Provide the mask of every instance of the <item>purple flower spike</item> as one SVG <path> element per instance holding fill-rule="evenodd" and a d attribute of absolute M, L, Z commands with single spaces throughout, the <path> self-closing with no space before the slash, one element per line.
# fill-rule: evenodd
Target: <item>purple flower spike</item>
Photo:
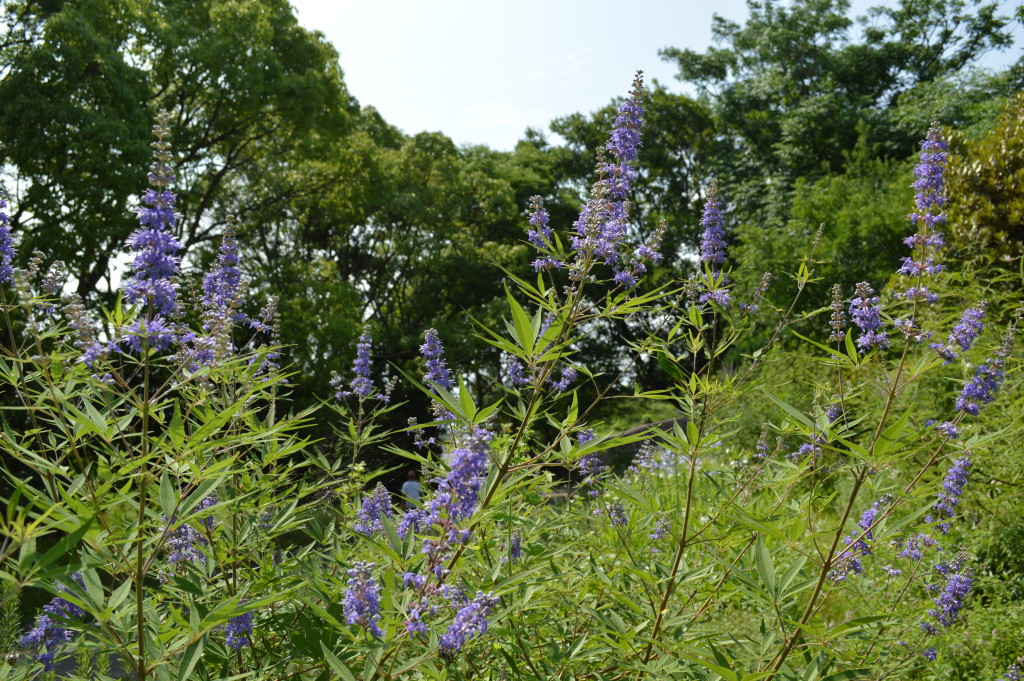
<path fill-rule="evenodd" d="M 513 563 L 521 559 L 522 549 L 522 536 L 520 530 L 515 530 L 512 534 L 508 548 L 507 554 L 502 560 Z"/>
<path fill-rule="evenodd" d="M 558 391 L 563 392 L 568 389 L 577 376 L 577 371 L 571 367 L 562 368 L 560 380 L 552 382 L 552 387 Z"/>
<path fill-rule="evenodd" d="M 978 415 L 980 408 L 993 400 L 1004 377 L 1002 370 L 1003 361 L 999 358 L 990 358 L 987 363 L 978 366 L 974 377 L 964 387 L 961 393 L 957 398 L 955 404 L 957 410 L 973 415 Z"/>
<path fill-rule="evenodd" d="M 73 633 L 61 624 L 70 620 L 81 620 L 86 614 L 83 609 L 59 596 L 43 607 L 44 613 L 37 617 L 36 626 L 25 633 L 21 640 L 21 646 L 37 651 L 33 658 L 44 665 L 44 671 L 54 670 L 56 656 L 64 645 L 72 639 Z M 76 572 L 71 578 L 81 586 L 84 585 L 83 576 Z M 65 586 L 60 585 L 57 590 L 62 593 L 69 593 Z"/>
<path fill-rule="evenodd" d="M 391 519 L 393 515 L 390 494 L 382 484 L 378 483 L 372 493 L 364 495 L 358 516 L 359 520 L 354 526 L 355 531 L 370 536 L 383 532 L 383 518 Z"/>
<path fill-rule="evenodd" d="M 407 511 L 403 516 L 396 528 L 398 536 L 404 539 L 409 531 L 415 532 L 425 525 L 428 512 L 426 508 L 415 508 Z"/>
<path fill-rule="evenodd" d="M 226 646 L 238 650 L 246 646 L 251 646 L 251 637 L 253 632 L 252 615 L 251 611 L 232 618 L 228 622 L 226 629 Z"/>
<path fill-rule="evenodd" d="M 136 253 L 133 262 L 134 276 L 125 284 L 125 298 L 130 302 L 150 304 L 155 314 L 168 314 L 177 309 L 176 288 L 170 279 L 178 272 L 178 259 L 175 255 L 181 246 L 176 237 L 169 230 L 173 225 L 175 195 L 169 191 L 157 192 L 151 189 L 145 192 L 143 201 L 151 208 L 140 208 L 137 213 L 142 226 L 127 238 L 126 245 Z"/>
<path fill-rule="evenodd" d="M 976 307 L 965 310 L 959 322 L 952 331 L 948 339 L 948 344 L 944 347 L 937 344 L 932 346 L 944 360 L 945 365 L 955 358 L 954 346 L 958 346 L 962 352 L 967 352 L 971 347 L 978 334 L 982 331 L 984 325 L 983 321 L 985 317 L 985 306 L 983 302 Z"/>
<path fill-rule="evenodd" d="M 216 268 L 204 276 L 202 301 L 205 309 L 223 316 L 238 308 L 242 301 L 242 275 L 238 265 L 239 259 L 233 224 L 229 223 L 225 228 Z M 243 321 L 247 316 L 238 312 L 230 314 L 230 321 Z M 204 329 L 209 332 L 212 328 L 211 320 L 205 320 Z"/>
<path fill-rule="evenodd" d="M 887 349 L 889 342 L 886 333 L 880 331 L 882 324 L 880 317 L 879 297 L 873 295 L 873 290 L 867 282 L 862 282 L 856 285 L 856 296 L 850 303 L 849 310 L 853 323 L 862 331 L 855 344 L 864 352 L 873 347 Z"/>
<path fill-rule="evenodd" d="M 628 525 L 628 517 L 626 514 L 624 506 L 618 502 L 610 504 L 607 508 L 607 512 L 610 523 L 616 527 L 624 527 Z"/>
<path fill-rule="evenodd" d="M 475 511 L 479 493 L 485 479 L 489 457 L 489 444 L 492 434 L 484 429 L 477 429 L 467 446 L 454 449 L 451 470 L 438 484 L 438 494 L 433 498 L 428 506 L 427 525 L 442 524 L 442 512 L 455 521 L 470 517 Z"/>
<path fill-rule="evenodd" d="M 486 618 L 490 613 L 492 608 L 500 601 L 496 596 L 478 591 L 475 599 L 459 609 L 447 632 L 440 637 L 439 642 L 441 656 L 451 659 L 461 651 L 467 641 L 484 633 L 488 625 Z"/>
<path fill-rule="evenodd" d="M 176 338 L 174 328 L 163 317 L 154 317 L 148 320 L 140 318 L 126 328 L 126 333 L 120 341 L 134 352 L 140 353 L 147 347 L 159 352 L 163 351 L 169 348 Z"/>
<path fill-rule="evenodd" d="M 730 304 L 731 300 L 731 295 L 727 289 L 719 289 L 702 294 L 699 299 L 699 302 L 704 303 L 711 301 L 724 308 Z"/>
<path fill-rule="evenodd" d="M 938 263 L 928 253 L 935 253 L 944 246 L 943 235 L 936 229 L 946 221 L 942 211 L 946 201 L 944 194 L 944 171 L 947 159 L 948 145 L 942 138 L 938 123 L 932 123 L 927 138 L 922 144 L 920 163 L 915 169 L 916 179 L 912 187 L 916 190 L 917 211 L 909 216 L 912 223 L 918 227 L 917 233 L 903 240 L 914 252 L 914 256 L 905 258 L 897 273 L 910 277 L 920 278 L 937 274 L 945 269 L 944 265 Z M 932 304 L 938 298 L 925 288 L 915 286 L 899 296 L 904 298 L 924 300 Z"/>
<path fill-rule="evenodd" d="M 358 562 L 346 572 L 350 578 L 347 582 L 348 586 L 343 605 L 347 623 L 358 625 L 376 637 L 383 637 L 384 633 L 377 623 L 380 616 L 380 609 L 379 600 L 380 588 L 370 574 L 376 564 L 364 562 Z"/>
<path fill-rule="evenodd" d="M 583 477 L 580 484 L 592 488 L 587 492 L 591 496 L 597 496 L 600 491 L 598 487 L 602 481 L 608 467 L 601 459 L 597 453 L 592 453 L 584 456 L 577 462 L 577 468 Z M 588 431 L 581 431 L 580 436 Z"/>
<path fill-rule="evenodd" d="M 13 270 L 12 263 L 16 254 L 13 237 L 9 225 L 9 217 L 6 210 L 8 204 L 3 197 L 2 188 L 0 188 L 0 284 L 5 283 L 11 283 L 13 276 Z"/>
<path fill-rule="evenodd" d="M 544 206 L 542 197 L 534 195 L 531 199 L 531 212 L 529 218 L 529 224 L 534 229 L 528 230 L 528 239 L 538 250 L 545 250 L 550 247 L 552 236 L 552 231 L 548 224 L 549 216 Z"/>
<path fill-rule="evenodd" d="M 530 382 L 530 378 L 527 376 L 525 367 L 519 359 L 514 357 L 509 359 L 507 366 L 506 373 L 513 385 L 517 387 L 525 385 Z"/>
<path fill-rule="evenodd" d="M 725 239 L 721 209 L 721 203 L 718 199 L 717 192 L 717 184 L 712 183 L 707 200 L 704 206 L 700 224 L 705 228 L 701 238 L 701 261 L 713 265 L 721 265 L 725 260 Z"/>
<path fill-rule="evenodd" d="M 614 128 L 606 147 L 620 162 L 627 163 L 636 160 L 640 143 L 640 130 L 644 122 L 645 113 L 640 100 L 642 89 L 642 74 L 638 73 L 634 83 L 634 89 L 620 107 L 614 123 Z"/>
<path fill-rule="evenodd" d="M 945 221 L 942 215 L 930 215 L 929 212 L 942 209 L 947 201 L 944 195 L 944 171 L 947 160 L 948 144 L 942 137 L 938 122 L 932 122 L 927 137 L 922 143 L 921 163 L 915 168 L 916 181 L 912 185 L 917 193 L 915 198 L 920 214 L 911 215 L 913 220 L 926 222 L 929 226 Z"/>
<path fill-rule="evenodd" d="M 611 136 L 605 148 L 612 154 L 613 161 L 599 165 L 600 178 L 595 185 L 591 197 L 581 210 L 579 217 L 574 224 L 577 233 L 573 236 L 572 245 L 578 256 L 569 277 L 582 278 L 583 259 L 591 255 L 613 268 L 617 275 L 625 269 L 619 265 L 621 249 L 627 235 L 628 217 L 627 197 L 636 174 L 635 168 L 631 165 L 636 158 L 640 142 L 640 130 L 645 116 L 641 100 L 643 89 L 642 72 L 637 72 L 630 95 L 620 107 Z"/>
<path fill-rule="evenodd" d="M 182 246 L 171 230 L 177 216 L 174 211 L 175 195 L 168 189 L 173 183 L 174 177 L 169 165 L 171 158 L 169 138 L 168 115 L 161 111 L 153 128 L 157 141 L 153 143 L 155 160 L 148 178 L 153 187 L 143 194 L 143 206 L 136 210 L 140 226 L 127 240 L 126 245 L 134 251 L 133 273 L 124 286 L 125 299 L 130 302 L 139 303 L 145 307 L 145 324 L 140 320 L 125 339 L 132 350 L 138 352 L 147 346 L 160 351 L 167 349 L 175 339 L 171 324 L 161 318 L 177 311 L 177 291 L 172 279 L 178 272 L 178 251 Z"/>
<path fill-rule="evenodd" d="M 944 480 L 942 490 L 938 495 L 938 499 L 934 507 L 937 516 L 941 519 L 950 519 L 954 517 L 957 504 L 967 481 L 968 474 L 971 467 L 971 459 L 969 455 L 957 459 L 948 471 Z M 941 533 L 946 534 L 949 529 L 949 523 L 944 520 L 938 526 Z"/>
<path fill-rule="evenodd" d="M 942 626 L 948 627 L 955 623 L 963 606 L 965 598 L 969 593 L 973 584 L 973 577 L 968 570 L 962 569 L 949 575 L 945 586 L 939 596 L 933 601 L 937 608 L 929 610 L 929 614 L 933 616 Z"/>
<path fill-rule="evenodd" d="M 425 332 L 425 343 L 420 346 L 420 352 L 427 361 L 427 372 L 424 379 L 450 391 L 454 388 L 454 383 L 450 372 L 445 361 L 443 347 L 436 330 L 431 328 Z M 430 386 L 432 391 L 434 386 Z"/>
<path fill-rule="evenodd" d="M 205 562 L 205 555 L 200 547 L 208 543 L 207 539 L 196 529 L 187 523 L 183 524 L 169 531 L 166 542 L 168 554 L 167 558 L 169 563 L 198 563 Z M 200 511 L 214 506 L 217 502 L 216 494 L 211 494 L 199 503 L 196 510 Z M 213 530 L 215 521 L 212 515 L 200 520 L 200 524 L 209 531 Z M 166 517 L 164 519 L 168 527 L 174 524 L 177 520 L 176 515 L 168 521 Z"/>
<path fill-rule="evenodd" d="M 829 572 L 829 578 L 837 582 L 843 581 L 851 574 L 859 574 L 865 571 L 860 557 L 872 555 L 873 525 L 879 512 L 891 503 L 892 499 L 891 495 L 883 495 L 864 511 L 857 524 L 858 529 L 852 531 L 843 541 L 848 548 L 837 555 L 835 561 L 835 567 Z"/>
<path fill-rule="evenodd" d="M 341 395 L 352 394 L 364 399 L 371 394 L 374 388 L 371 376 L 371 365 L 370 354 L 372 342 L 369 325 L 365 325 L 356 347 L 356 355 L 353 365 L 353 371 L 354 377 L 350 384 L 351 391 Z"/>

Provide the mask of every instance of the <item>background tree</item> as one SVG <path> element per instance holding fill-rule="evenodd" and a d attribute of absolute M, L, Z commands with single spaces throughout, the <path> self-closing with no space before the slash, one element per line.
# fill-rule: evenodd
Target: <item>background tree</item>
<path fill-rule="evenodd" d="M 121 265 L 111 260 L 135 225 L 131 213 L 140 183 L 136 169 L 146 164 L 150 123 L 159 108 L 172 114 L 179 203 L 184 214 L 175 227 L 186 251 L 218 235 L 229 212 L 241 215 L 299 193 L 315 191 L 303 177 L 280 193 L 255 195 L 244 190 L 247 180 L 302 156 L 317 153 L 346 132 L 358 107 L 345 89 L 335 51 L 322 37 L 299 26 L 289 3 L 284 0 L 251 2 L 177 1 L 164 2 L 85 0 L 60 4 L 43 15 L 42 30 L 18 41 L 13 52 L 5 50 L 7 70 L 0 85 L 0 136 L 9 143 L 0 160 L 15 179 L 18 209 L 11 226 L 24 234 L 24 248 L 45 250 L 51 258 L 64 260 L 83 298 L 112 292 Z M 123 162 L 110 163 L 111 153 Z"/>
<path fill-rule="evenodd" d="M 810 180 L 846 169 L 847 155 L 863 135 L 882 158 L 908 158 L 923 129 L 904 125 L 894 113 L 903 97 L 973 65 L 988 50 L 1010 45 L 1009 18 L 997 14 L 997 3 L 982 4 L 979 0 L 903 0 L 895 7 L 874 7 L 862 21 L 863 31 L 858 40 L 851 36 L 853 25 L 847 0 L 798 0 L 785 6 L 775 0 L 748 0 L 749 17 L 743 25 L 715 16 L 711 34 L 718 45 L 701 54 L 689 49 L 665 48 L 662 57 L 677 64 L 679 80 L 694 85 L 715 116 L 718 145 L 707 161 L 724 186 L 731 187 L 736 215 L 743 221 L 780 226 L 788 220 L 792 189 L 798 177 Z"/>
<path fill-rule="evenodd" d="M 962 257 L 977 258 L 985 250 L 1005 267 L 1015 267 L 1020 261 L 1024 247 L 1024 95 L 1018 93 L 1006 107 L 995 126 L 976 141 L 959 134 L 952 138 L 954 153 L 947 181 L 951 195 L 955 197 L 950 210 L 950 233 Z"/>

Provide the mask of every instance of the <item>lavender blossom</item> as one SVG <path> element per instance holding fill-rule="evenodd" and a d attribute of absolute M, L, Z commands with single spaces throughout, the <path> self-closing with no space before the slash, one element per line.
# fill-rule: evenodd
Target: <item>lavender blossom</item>
<path fill-rule="evenodd" d="M 9 224 L 9 217 L 6 209 L 8 205 L 2 194 L 2 188 L 0 188 L 0 284 L 5 283 L 11 283 L 13 280 L 13 270 L 12 263 L 16 255 L 16 250 L 14 245 L 14 241 Z"/>
<path fill-rule="evenodd" d="M 270 336 L 270 346 L 276 346 L 279 342 L 280 316 L 278 309 L 279 297 L 272 295 L 267 298 L 267 303 L 260 311 L 256 318 L 252 319 L 249 324 L 250 328 Z M 268 349 L 264 352 L 262 361 L 257 373 L 261 375 L 270 373 L 279 369 L 279 364 L 281 353 L 273 349 Z M 254 356 L 250 363 L 256 360 L 258 356 Z"/>
<path fill-rule="evenodd" d="M 429 513 L 426 508 L 415 508 L 407 511 L 403 516 L 396 527 L 396 532 L 400 538 L 404 539 L 410 531 L 415 532 L 426 525 L 426 520 Z"/>
<path fill-rule="evenodd" d="M 443 347 L 436 330 L 432 328 L 425 331 L 425 343 L 420 346 L 420 352 L 427 361 L 427 371 L 425 378 L 426 382 L 435 384 L 448 391 L 454 389 L 454 383 L 450 372 L 445 361 Z M 429 387 L 433 392 L 433 386 Z"/>
<path fill-rule="evenodd" d="M 393 513 L 389 491 L 382 484 L 378 483 L 372 493 L 363 496 L 361 507 L 358 513 L 359 520 L 354 525 L 355 531 L 370 536 L 383 532 L 383 518 L 392 519 Z"/>
<path fill-rule="evenodd" d="M 205 562 L 205 556 L 199 546 L 208 543 L 204 536 L 188 524 L 184 523 L 171 531 L 168 536 L 167 543 L 168 554 L 167 558 L 169 563 Z"/>
<path fill-rule="evenodd" d="M 598 161 L 601 178 L 594 186 L 591 199 L 584 205 L 574 225 L 577 233 L 572 240 L 573 249 L 578 253 L 571 277 L 582 278 L 582 258 L 592 255 L 613 267 L 616 276 L 624 269 L 619 265 L 620 251 L 626 236 L 628 220 L 628 203 L 626 199 L 636 172 L 631 164 L 635 161 L 640 143 L 640 130 L 645 116 L 641 100 L 643 88 L 642 73 L 638 71 L 629 97 L 620 106 L 610 138 L 605 148 L 613 157 L 613 162 Z"/>
<path fill-rule="evenodd" d="M 1021 670 L 1019 666 L 1015 663 L 1011 663 L 1007 668 L 1007 672 L 1003 675 L 1003 679 L 1010 681 L 1021 681 Z"/>
<path fill-rule="evenodd" d="M 641 262 L 648 261 L 654 264 L 659 264 L 663 258 L 660 252 L 662 242 L 667 226 L 666 220 L 662 219 L 659 223 L 657 230 L 650 236 L 646 242 L 637 249 L 637 256 L 640 258 Z"/>
<path fill-rule="evenodd" d="M 794 461 L 798 461 L 808 457 L 813 457 L 815 458 L 821 456 L 822 450 L 816 442 L 804 443 L 794 452 L 787 455 L 787 459 Z M 816 439 L 821 436 L 815 436 Z"/>
<path fill-rule="evenodd" d="M 568 389 L 571 384 L 577 377 L 577 371 L 571 367 L 562 368 L 560 380 L 556 381 L 552 381 L 552 387 L 558 391 L 563 392 Z"/>
<path fill-rule="evenodd" d="M 144 194 L 144 200 L 151 208 L 140 208 L 138 212 L 142 227 L 130 235 L 126 243 L 136 254 L 133 262 L 134 276 L 125 284 L 125 298 L 130 302 L 149 303 L 154 314 L 170 314 L 177 306 L 175 286 L 170 279 L 177 274 L 178 264 L 176 253 L 181 247 L 177 239 L 168 229 L 172 226 L 174 218 L 173 207 L 176 197 L 169 191 L 157 192 L 151 189 Z"/>
<path fill-rule="evenodd" d="M 893 321 L 893 324 L 896 329 L 903 333 L 905 338 L 916 343 L 921 343 L 932 335 L 930 331 L 923 331 L 913 319 L 905 318 L 900 318 Z"/>
<path fill-rule="evenodd" d="M 706 292 L 700 296 L 699 301 L 700 303 L 712 302 L 724 308 L 728 307 L 731 301 L 731 293 L 726 289 L 720 288 L 715 290 Z"/>
<path fill-rule="evenodd" d="M 763 424 L 761 432 L 755 446 L 756 458 L 763 459 L 767 457 L 769 453 L 768 438 L 768 434 L 769 424 Z"/>
<path fill-rule="evenodd" d="M 531 211 L 529 218 L 529 223 L 534 229 L 528 231 L 528 241 L 539 249 L 547 248 L 550 243 L 552 235 L 552 231 L 548 225 L 549 216 L 543 205 L 543 199 L 539 196 L 535 196 L 531 197 Z"/>
<path fill-rule="evenodd" d="M 373 391 L 374 387 L 371 375 L 371 364 L 370 355 L 372 342 L 369 325 L 365 325 L 356 345 L 356 356 L 353 363 L 353 371 L 354 377 L 349 385 L 350 390 L 346 391 L 340 390 L 340 381 L 336 376 L 332 377 L 332 386 L 337 389 L 336 395 L 338 399 L 354 394 L 360 398 L 368 397 Z"/>
<path fill-rule="evenodd" d="M 521 361 L 514 357 L 508 360 L 506 372 L 513 386 L 522 386 L 529 383 L 530 379 L 526 374 L 525 368 Z"/>
<path fill-rule="evenodd" d="M 934 510 L 939 519 L 949 519 L 954 517 L 956 507 L 966 482 L 971 465 L 971 456 L 965 456 L 955 460 L 945 476 L 942 489 L 934 506 Z M 942 520 L 938 526 L 941 533 L 946 534 L 949 530 L 949 524 L 946 520 Z"/>
<path fill-rule="evenodd" d="M 701 237 L 700 258 L 702 262 L 710 264 L 713 268 L 717 265 L 721 265 L 725 260 L 725 239 L 721 209 L 721 203 L 718 198 L 717 189 L 717 184 L 713 182 L 710 188 L 707 200 L 704 206 L 700 224 L 705 228 Z"/>
<path fill-rule="evenodd" d="M 937 424 L 933 421 L 928 421 L 925 426 L 934 426 L 937 432 L 938 432 L 944 437 L 948 439 L 956 439 L 959 435 L 959 429 L 955 424 L 949 421 L 942 422 Z"/>
<path fill-rule="evenodd" d="M 204 276 L 202 301 L 205 309 L 222 315 L 237 308 L 242 301 L 242 275 L 238 266 L 239 260 L 234 226 L 230 221 L 224 230 L 216 268 Z M 234 321 L 242 321 L 247 317 L 240 313 L 234 313 L 229 316 Z M 209 320 L 204 320 L 204 329 L 209 332 L 212 326 Z"/>
<path fill-rule="evenodd" d="M 64 627 L 63 623 L 74 620 L 81 620 L 86 614 L 83 609 L 60 596 L 56 596 L 43 608 L 44 613 L 37 617 L 36 626 L 24 634 L 21 640 L 21 646 L 36 650 L 34 659 L 44 665 L 44 671 L 53 671 L 56 656 L 64 644 L 72 639 L 73 633 Z M 81 586 L 85 585 L 81 573 L 76 573 L 71 578 Z M 58 593 L 69 594 L 67 588 L 58 584 Z"/>
<path fill-rule="evenodd" d="M 943 627 L 948 627 L 955 623 L 963 606 L 965 598 L 969 593 L 973 584 L 973 577 L 968 569 L 961 568 L 948 576 L 946 583 L 939 596 L 934 599 L 935 608 L 929 610 L 929 614 L 937 620 Z"/>
<path fill-rule="evenodd" d="M 982 303 L 975 307 L 966 309 L 960 320 L 951 333 L 945 346 L 941 344 L 932 344 L 931 347 L 944 359 L 943 364 L 947 364 L 954 360 L 956 356 L 954 346 L 958 346 L 962 352 L 967 352 L 971 347 L 974 341 L 983 328 L 983 320 L 985 316 L 985 304 Z"/>
<path fill-rule="evenodd" d="M 908 300 L 923 300 L 929 303 L 936 303 L 939 296 L 925 287 L 910 287 L 904 292 L 895 294 L 895 298 L 902 298 Z"/>
<path fill-rule="evenodd" d="M 977 367 L 974 378 L 967 382 L 955 402 L 956 409 L 972 415 L 978 415 L 980 408 L 994 400 L 995 394 L 998 390 L 1004 376 L 1002 371 L 1003 361 L 999 358 L 990 358 L 986 364 L 982 364 Z"/>
<path fill-rule="evenodd" d="M 878 347 L 883 350 L 887 348 L 889 343 L 886 333 L 880 331 L 882 325 L 878 304 L 880 299 L 873 295 L 873 290 L 867 282 L 862 282 L 857 285 L 855 292 L 856 296 L 850 303 L 849 310 L 853 323 L 862 331 L 855 344 L 864 352 L 873 347 Z"/>
<path fill-rule="evenodd" d="M 607 514 L 611 524 L 616 527 L 624 527 L 628 525 L 628 517 L 626 514 L 624 506 L 618 502 L 610 504 L 607 508 Z"/>
<path fill-rule="evenodd" d="M 923 535 L 911 535 L 905 540 L 903 549 L 898 555 L 899 557 L 914 560 L 922 560 L 923 554 L 920 548 L 920 540 Z"/>
<path fill-rule="evenodd" d="M 247 612 L 230 619 L 227 624 L 226 631 L 226 646 L 234 649 L 239 650 L 243 647 L 252 645 L 251 638 L 253 631 L 253 618 L 251 612 Z"/>
<path fill-rule="evenodd" d="M 522 536 L 519 530 L 515 530 L 512 534 L 508 547 L 507 554 L 503 559 L 503 561 L 513 563 L 521 559 L 522 549 Z"/>
<path fill-rule="evenodd" d="M 800 446 L 798 450 L 787 455 L 787 459 L 794 461 L 798 461 L 806 457 L 820 457 L 823 452 L 821 445 L 826 443 L 826 435 L 825 431 L 819 428 L 811 438 L 811 441 Z M 830 403 L 825 407 L 824 414 L 829 425 L 833 424 L 841 415 L 842 412 L 840 403 Z M 767 437 L 767 423 L 763 431 L 763 436 Z M 767 452 L 767 441 L 764 445 Z"/>
<path fill-rule="evenodd" d="M 608 468 L 603 462 L 597 453 L 593 453 L 583 456 L 577 463 L 577 468 L 584 477 L 580 485 L 593 487 L 587 492 L 591 496 L 597 496 L 599 492 L 597 488 Z"/>
<path fill-rule="evenodd" d="M 644 478 L 655 465 L 654 446 L 651 440 L 647 439 L 642 442 L 631 464 L 627 468 L 627 472 L 636 478 Z"/>
<path fill-rule="evenodd" d="M 485 477 L 489 458 L 489 444 L 492 434 L 485 429 L 477 428 L 467 446 L 454 449 L 451 469 L 438 485 L 438 493 L 428 505 L 427 524 L 442 524 L 442 513 L 455 522 L 470 517 L 476 509 L 479 493 Z"/>
<path fill-rule="evenodd" d="M 962 352 L 968 352 L 977 336 L 983 328 L 984 325 L 982 320 L 985 318 L 985 305 L 981 304 L 973 308 L 968 308 L 964 313 L 959 323 L 955 326 L 948 339 L 950 345 L 958 344 Z"/>
<path fill-rule="evenodd" d="M 383 637 L 384 633 L 377 623 L 380 617 L 380 609 L 379 600 L 380 588 L 370 574 L 376 564 L 364 562 L 356 562 L 353 568 L 346 571 L 350 578 L 347 582 L 348 587 L 343 604 L 347 623 L 351 625 L 357 624 L 377 638 Z"/>
<path fill-rule="evenodd" d="M 848 548 L 839 553 L 836 557 L 833 570 L 828 575 L 834 581 L 839 582 L 844 580 L 849 574 L 860 574 L 864 572 L 863 564 L 860 558 L 872 554 L 873 528 L 877 515 L 885 507 L 891 503 L 892 499 L 890 495 L 883 495 L 864 511 L 857 523 L 858 529 L 852 531 L 848 536 L 843 538 L 843 544 Z"/>
<path fill-rule="evenodd" d="M 936 229 L 946 221 L 942 211 L 946 201 L 944 194 L 944 170 L 947 159 L 948 144 L 943 140 L 937 123 L 932 123 L 927 138 L 922 144 L 921 162 L 915 169 L 916 180 L 913 185 L 916 192 L 917 211 L 909 216 L 912 223 L 918 226 L 917 233 L 903 241 L 915 252 L 914 256 L 905 258 L 897 273 L 919 279 L 924 276 L 932 276 L 944 270 L 945 266 L 936 262 L 928 253 L 935 253 L 944 246 L 943 235 Z M 925 287 L 913 286 L 900 297 L 936 302 L 937 296 Z"/>
<path fill-rule="evenodd" d="M 944 170 L 947 160 L 948 143 L 943 140 L 938 122 L 932 122 L 927 137 L 922 143 L 921 163 L 915 168 L 916 180 L 912 186 L 917 192 L 915 199 L 919 212 L 910 215 L 912 221 L 924 224 L 932 229 L 932 234 L 919 235 L 911 238 L 915 239 L 915 244 L 923 242 L 942 247 L 942 235 L 934 233 L 934 227 L 945 222 L 945 218 L 940 212 L 946 202 L 944 191 Z"/>
<path fill-rule="evenodd" d="M 484 633 L 487 628 L 486 617 L 490 614 L 491 610 L 499 601 L 498 597 L 478 591 L 475 599 L 458 610 L 447 632 L 440 637 L 439 644 L 441 655 L 449 659 L 458 654 L 469 640 Z"/>
<path fill-rule="evenodd" d="M 411 635 L 420 637 L 425 640 L 429 631 L 428 626 L 422 620 L 423 613 L 432 610 L 429 601 L 426 597 L 422 597 L 419 601 L 411 601 L 407 611 L 409 616 L 404 624 L 407 632 Z"/>
<path fill-rule="evenodd" d="M 139 318 L 125 328 L 125 332 L 120 341 L 135 353 L 142 353 L 146 347 L 157 352 L 162 352 L 169 348 L 176 338 L 175 327 L 162 317 L 158 316 L 150 319 Z"/>
<path fill-rule="evenodd" d="M 176 515 L 169 520 L 164 516 L 167 539 L 167 558 L 169 563 L 200 563 L 205 562 L 205 555 L 200 547 L 209 543 L 205 536 L 188 523 L 184 523 L 173 529 L 167 531 L 177 520 Z M 214 506 L 217 502 L 216 494 L 211 494 L 205 498 L 197 505 L 196 510 L 201 511 Z M 213 530 L 215 520 L 212 516 L 208 516 L 198 521 L 208 532 Z"/>
<path fill-rule="evenodd" d="M 649 534 L 649 539 L 653 541 L 659 541 L 664 538 L 668 530 L 670 523 L 669 519 L 659 514 L 655 522 L 655 526 L 653 532 Z"/>
<path fill-rule="evenodd" d="M 771 283 L 773 276 L 771 272 L 764 272 L 760 281 L 754 292 L 752 301 L 749 303 L 740 303 L 739 309 L 749 314 L 756 314 L 759 310 L 759 303 L 764 297 Z"/>
<path fill-rule="evenodd" d="M 149 177 L 154 189 L 147 190 L 143 197 L 144 206 L 137 209 L 140 226 L 127 240 L 127 244 L 135 253 L 133 264 L 134 274 L 125 285 L 125 298 L 130 302 L 140 302 L 150 306 L 150 314 L 155 316 L 169 314 L 177 309 L 176 288 L 171 279 L 178 272 L 178 259 L 176 255 L 181 246 L 171 230 L 177 216 L 174 210 L 176 196 L 167 188 L 173 184 L 174 176 L 167 163 L 171 160 L 170 144 L 166 139 L 171 134 L 167 123 L 169 116 L 162 111 L 153 130 L 157 140 L 154 144 L 154 162 Z"/>

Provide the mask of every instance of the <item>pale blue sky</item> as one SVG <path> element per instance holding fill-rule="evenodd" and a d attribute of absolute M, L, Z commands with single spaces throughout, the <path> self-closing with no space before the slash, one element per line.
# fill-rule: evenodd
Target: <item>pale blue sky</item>
<path fill-rule="evenodd" d="M 444 132 L 459 144 L 482 143 L 498 149 L 511 149 L 528 125 L 545 131 L 552 118 L 578 111 L 590 112 L 627 92 L 636 68 L 675 91 L 683 91 L 671 65 L 658 59 L 657 51 L 666 45 L 703 51 L 711 44 L 710 27 L 713 12 L 742 24 L 747 15 L 745 0 L 698 2 L 691 0 L 516 0 L 333 0 L 292 0 L 301 25 L 321 31 L 337 47 L 348 87 L 361 104 L 375 106 L 386 120 L 410 134 L 424 130 Z M 854 14 L 861 14 L 879 0 L 852 0 Z M 1008 62 L 1011 56 L 1004 53 L 987 60 L 994 65 Z"/>

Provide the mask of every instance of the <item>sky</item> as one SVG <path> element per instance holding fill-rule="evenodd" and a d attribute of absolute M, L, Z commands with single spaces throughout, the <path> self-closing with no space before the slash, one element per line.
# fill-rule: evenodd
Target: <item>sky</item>
<path fill-rule="evenodd" d="M 301 26 L 321 31 L 338 51 L 347 86 L 362 106 L 374 105 L 386 120 L 408 134 L 440 130 L 459 144 L 485 144 L 496 149 L 511 150 L 528 126 L 540 129 L 554 141 L 547 128 L 551 119 L 572 113 L 594 111 L 629 90 L 635 70 L 643 70 L 648 83 L 653 77 L 678 93 L 687 90 L 674 78 L 675 68 L 660 59 L 657 50 L 669 46 L 704 51 L 710 46 L 712 13 L 742 24 L 747 15 L 745 0 L 632 0 L 628 3 L 605 0 L 437 0 L 292 0 Z M 853 15 L 859 15 L 879 0 L 852 0 Z M 1011 60 L 1011 54 L 991 55 L 985 65 L 998 66 Z M 1019 24 L 1016 33 L 1018 45 L 1024 43 Z"/>

